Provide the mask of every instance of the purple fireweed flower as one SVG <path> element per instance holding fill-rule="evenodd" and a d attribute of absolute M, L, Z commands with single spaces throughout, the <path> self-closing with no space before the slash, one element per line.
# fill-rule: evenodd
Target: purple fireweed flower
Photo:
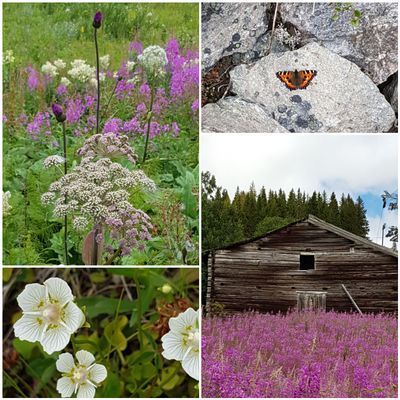
<path fill-rule="evenodd" d="M 39 84 L 39 72 L 35 70 L 35 69 L 31 67 L 27 67 L 27 71 L 28 75 L 27 80 L 27 85 L 30 91 L 31 92 L 35 91 L 38 88 Z"/>
<path fill-rule="evenodd" d="M 52 105 L 52 109 L 53 113 L 56 118 L 57 121 L 61 123 L 65 121 L 66 119 L 63 109 L 59 104 L 53 103 Z"/>
<path fill-rule="evenodd" d="M 27 131 L 33 140 L 37 140 L 41 135 L 45 136 L 49 136 L 51 135 L 50 126 L 50 114 L 47 112 L 38 112 L 35 116 L 32 122 L 30 122 L 27 126 Z"/>
<path fill-rule="evenodd" d="M 116 97 L 120 100 L 122 100 L 132 95 L 135 86 L 133 83 L 129 83 L 125 80 L 121 79 L 118 83 L 115 92 Z"/>
<path fill-rule="evenodd" d="M 130 52 L 134 52 L 133 51 L 138 55 L 142 54 L 143 50 L 143 46 L 141 42 L 136 41 L 132 41 L 130 44 L 129 49 Z"/>
<path fill-rule="evenodd" d="M 194 112 L 198 111 L 199 109 L 199 99 L 195 99 L 191 106 L 191 110 Z"/>
<path fill-rule="evenodd" d="M 117 134 L 121 132 L 122 130 L 122 120 L 117 118 L 112 118 L 105 122 L 103 129 L 103 133 L 113 133 Z"/>
<path fill-rule="evenodd" d="M 397 317 L 389 314 L 351 314 L 331 312 L 291 312 L 287 314 L 271 314 L 245 313 L 223 318 L 218 317 L 202 319 L 202 385 L 203 397 L 230 397 L 276 398 L 317 397 L 348 398 L 373 397 L 397 397 Z M 249 336 L 255 339 L 249 341 Z"/>
<path fill-rule="evenodd" d="M 151 92 L 150 86 L 146 83 L 145 83 L 140 86 L 139 93 L 143 95 L 149 96 Z"/>
<path fill-rule="evenodd" d="M 145 103 L 140 103 L 136 108 L 136 112 L 140 115 L 141 115 L 147 112 L 147 107 Z"/>
<path fill-rule="evenodd" d="M 97 11 L 93 19 L 93 26 L 95 29 L 99 29 L 101 26 L 102 21 L 103 17 L 102 13 L 99 11 Z"/>
<path fill-rule="evenodd" d="M 77 99 L 70 99 L 67 104 L 66 115 L 66 121 L 70 124 L 76 123 L 80 121 L 81 118 L 84 114 L 86 110 L 85 106 L 80 98 L 75 98 Z"/>
<path fill-rule="evenodd" d="M 62 84 L 61 84 L 57 87 L 56 92 L 57 96 L 62 96 L 68 93 L 68 90 L 66 86 Z"/>

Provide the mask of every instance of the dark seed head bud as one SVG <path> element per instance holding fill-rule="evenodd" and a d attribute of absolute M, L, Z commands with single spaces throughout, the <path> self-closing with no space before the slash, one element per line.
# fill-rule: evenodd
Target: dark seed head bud
<path fill-rule="evenodd" d="M 52 109 L 53 113 L 55 116 L 57 121 L 61 123 L 65 121 L 66 119 L 66 117 L 61 106 L 55 103 L 52 104 Z"/>
<path fill-rule="evenodd" d="M 103 17 L 101 12 L 99 10 L 95 15 L 93 19 L 93 26 L 96 30 L 97 29 L 101 27 L 102 19 Z"/>

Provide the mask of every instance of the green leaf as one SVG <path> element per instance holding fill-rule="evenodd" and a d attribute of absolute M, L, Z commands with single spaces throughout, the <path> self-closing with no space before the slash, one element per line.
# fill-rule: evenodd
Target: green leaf
<path fill-rule="evenodd" d="M 21 340 L 17 338 L 16 338 L 12 341 L 14 349 L 26 360 L 30 360 L 33 351 L 38 345 L 37 343 L 33 343 L 26 341 Z"/>
<path fill-rule="evenodd" d="M 87 306 L 87 314 L 89 318 L 94 318 L 101 314 L 114 315 L 118 307 L 119 299 L 113 299 L 101 296 L 93 296 L 91 297 L 81 298 L 77 300 L 78 306 Z M 135 312 L 136 306 L 135 302 L 127 300 L 122 300 L 120 306 L 119 313 Z"/>
<path fill-rule="evenodd" d="M 105 327 L 104 334 L 107 339 L 113 346 L 122 351 L 126 349 L 127 345 L 127 340 L 125 336 L 121 330 L 126 326 L 128 322 L 128 318 L 124 315 L 119 317 L 110 323 Z"/>
<path fill-rule="evenodd" d="M 3 268 L 3 282 L 8 282 L 12 275 L 13 269 L 14 268 Z"/>
<path fill-rule="evenodd" d="M 102 384 L 102 386 L 98 392 L 98 397 L 107 398 L 117 398 L 121 397 L 121 390 L 119 377 L 115 374 L 109 372 L 107 378 Z"/>
<path fill-rule="evenodd" d="M 45 385 L 51 378 L 56 369 L 55 363 L 54 359 L 50 358 L 40 359 L 36 359 L 29 364 L 29 368 L 26 369 L 26 371 L 29 375 L 38 380 Z"/>

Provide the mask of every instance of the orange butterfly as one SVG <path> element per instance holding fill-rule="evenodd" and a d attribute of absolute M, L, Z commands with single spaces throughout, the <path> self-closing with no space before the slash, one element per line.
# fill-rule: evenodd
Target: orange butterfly
<path fill-rule="evenodd" d="M 317 70 L 302 70 L 300 71 L 297 70 L 293 71 L 280 71 L 275 74 L 286 86 L 289 90 L 304 89 L 307 87 L 312 80 L 317 74 Z"/>

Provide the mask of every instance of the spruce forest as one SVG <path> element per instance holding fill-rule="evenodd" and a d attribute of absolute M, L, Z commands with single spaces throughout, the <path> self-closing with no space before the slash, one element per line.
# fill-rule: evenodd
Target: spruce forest
<path fill-rule="evenodd" d="M 208 172 L 204 172 L 202 176 L 202 233 L 203 251 L 214 249 L 242 240 L 259 236 L 295 221 L 302 219 L 311 214 L 332 224 L 362 237 L 368 237 L 369 227 L 363 200 L 359 197 L 355 200 L 348 194 L 341 194 L 339 198 L 336 193 L 316 192 L 306 193 L 300 189 L 293 189 L 287 194 L 283 189 L 276 191 L 268 190 L 263 186 L 258 194 L 253 182 L 247 192 L 238 187 L 232 200 L 229 195 L 227 190 L 217 185 L 216 178 Z"/>

